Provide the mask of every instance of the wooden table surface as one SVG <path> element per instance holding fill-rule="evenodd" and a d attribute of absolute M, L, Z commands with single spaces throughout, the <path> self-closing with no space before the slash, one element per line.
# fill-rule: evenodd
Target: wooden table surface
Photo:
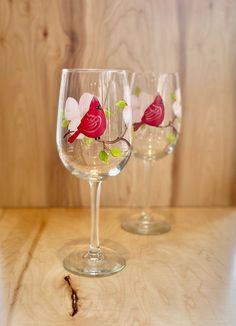
<path fill-rule="evenodd" d="M 159 236 L 140 236 L 127 233 L 120 228 L 120 220 L 129 213 L 126 209 L 101 209 L 101 233 L 102 243 L 110 245 L 120 251 L 127 258 L 127 267 L 121 272 L 112 276 L 101 278 L 88 278 L 71 275 L 71 282 L 79 297 L 79 311 L 74 317 L 70 317 L 71 307 L 71 292 L 63 277 L 69 274 L 63 268 L 61 260 L 71 246 L 88 240 L 89 230 L 89 210 L 83 209 L 0 209 L 0 326 L 20 326 L 75 325 L 90 326 L 111 325 L 128 326 L 143 325 L 164 326 L 168 325 L 179 326 L 214 326 L 219 325 L 236 326 L 236 208 L 199 209 L 189 208 L 177 209 L 162 209 L 164 213 L 171 214 L 173 226 L 169 233 Z"/>

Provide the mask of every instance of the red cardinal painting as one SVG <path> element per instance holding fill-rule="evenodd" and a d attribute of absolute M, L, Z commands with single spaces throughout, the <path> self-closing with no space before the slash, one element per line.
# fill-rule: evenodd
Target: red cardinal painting
<path fill-rule="evenodd" d="M 106 128 L 106 120 L 104 112 L 97 98 L 94 96 L 91 101 L 90 106 L 88 111 L 83 117 L 75 132 L 68 138 L 68 143 L 73 143 L 75 140 L 79 135 L 81 133 L 88 137 L 93 138 L 97 138 L 101 136 L 104 132 Z"/>
<path fill-rule="evenodd" d="M 133 123 L 134 131 L 136 131 L 144 124 L 157 127 L 158 126 L 163 122 L 165 110 L 163 101 L 160 95 L 158 94 L 155 98 L 152 104 L 148 106 L 143 115 L 140 122 Z"/>

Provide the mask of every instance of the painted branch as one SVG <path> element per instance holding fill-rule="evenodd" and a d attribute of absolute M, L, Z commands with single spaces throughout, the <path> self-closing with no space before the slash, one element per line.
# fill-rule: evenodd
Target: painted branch
<path fill-rule="evenodd" d="M 103 147 L 106 148 L 105 144 L 106 145 L 107 144 L 111 145 L 109 144 L 114 144 L 120 141 L 124 141 L 128 146 L 130 148 L 131 148 L 131 144 L 128 142 L 129 141 L 125 139 L 124 136 L 128 128 L 127 127 L 126 125 L 124 132 L 119 136 L 117 138 L 113 140 L 108 141 L 107 139 L 107 141 L 100 139 L 96 139 L 96 141 L 103 143 Z"/>

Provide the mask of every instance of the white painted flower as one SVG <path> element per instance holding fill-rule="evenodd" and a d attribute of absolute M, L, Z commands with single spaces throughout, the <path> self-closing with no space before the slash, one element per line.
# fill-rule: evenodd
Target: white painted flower
<path fill-rule="evenodd" d="M 177 88 L 175 92 L 176 100 L 177 102 L 181 103 L 181 95 L 180 88 Z"/>
<path fill-rule="evenodd" d="M 173 102 L 172 107 L 173 111 L 178 118 L 181 118 L 182 116 L 182 112 L 181 99 L 181 95 L 179 87 L 177 90 L 176 88 L 175 95 L 175 99 L 177 99 Z"/>
<path fill-rule="evenodd" d="M 125 123 L 128 128 L 132 126 L 132 111 L 131 106 L 127 105 L 126 106 L 123 110 L 123 118 Z"/>
<path fill-rule="evenodd" d="M 84 93 L 80 98 L 79 103 L 72 97 L 68 97 L 65 104 L 65 118 L 70 121 L 68 127 L 69 131 L 75 131 L 80 123 L 82 118 L 87 112 L 89 109 L 90 104 L 94 95 L 93 95 L 89 93 Z M 81 134 L 76 139 L 80 139 L 84 137 L 84 136 L 85 135 Z"/>

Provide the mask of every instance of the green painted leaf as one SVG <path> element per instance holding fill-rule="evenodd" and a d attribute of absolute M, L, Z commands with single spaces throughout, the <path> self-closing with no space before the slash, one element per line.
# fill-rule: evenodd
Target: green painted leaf
<path fill-rule="evenodd" d="M 176 94 L 175 93 L 171 93 L 171 98 L 174 103 L 176 100 Z"/>
<path fill-rule="evenodd" d="M 108 153 L 106 151 L 102 150 L 101 152 L 100 150 L 99 156 L 100 160 L 104 162 L 104 163 L 108 163 Z"/>
<path fill-rule="evenodd" d="M 144 130 L 146 127 L 146 125 L 144 124 L 141 125 L 141 130 Z"/>
<path fill-rule="evenodd" d="M 88 146 L 92 144 L 93 140 L 93 138 L 90 138 L 85 136 L 83 139 L 84 144 Z"/>
<path fill-rule="evenodd" d="M 107 118 L 111 117 L 112 113 L 110 108 L 109 107 L 105 109 L 105 115 Z"/>
<path fill-rule="evenodd" d="M 116 105 L 118 108 L 123 110 L 126 106 L 127 104 L 125 100 L 123 99 L 119 101 L 116 103 Z"/>
<path fill-rule="evenodd" d="M 177 138 L 175 134 L 170 132 L 171 133 L 166 134 L 166 139 L 169 144 L 176 144 L 177 142 Z"/>
<path fill-rule="evenodd" d="M 120 148 L 118 147 L 113 147 L 111 148 L 110 149 L 111 154 L 113 157 L 117 157 L 121 156 L 122 152 Z"/>
<path fill-rule="evenodd" d="M 67 128 L 70 122 L 70 121 L 64 118 L 63 118 L 62 122 L 62 126 L 63 128 Z"/>
<path fill-rule="evenodd" d="M 133 93 L 134 93 L 134 95 L 138 97 L 139 96 L 141 92 L 141 88 L 138 86 L 136 86 Z"/>

